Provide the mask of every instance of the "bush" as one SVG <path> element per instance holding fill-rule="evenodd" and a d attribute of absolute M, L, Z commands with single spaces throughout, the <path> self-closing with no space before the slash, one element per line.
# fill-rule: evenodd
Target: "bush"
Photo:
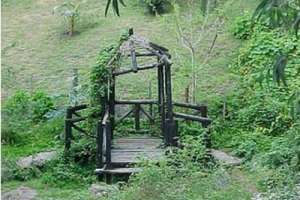
<path fill-rule="evenodd" d="M 148 13 L 153 15 L 162 14 L 170 11 L 171 9 L 172 11 L 172 5 L 170 1 L 171 0 L 141 0 L 144 5 L 146 6 L 147 10 Z"/>
<path fill-rule="evenodd" d="M 37 123 L 46 119 L 46 114 L 50 111 L 54 109 L 53 99 L 46 94 L 45 92 L 39 91 L 36 92 L 31 95 L 27 92 L 23 91 L 18 91 L 4 103 L 2 114 L 3 118 L 2 123 L 2 137 L 1 142 L 5 144 L 13 144 L 21 141 L 20 135 L 23 131 L 27 131 L 32 125 Z"/>
<path fill-rule="evenodd" d="M 236 38 L 241 39 L 249 39 L 251 36 L 253 32 L 252 27 L 251 17 L 248 13 L 247 15 L 243 15 L 239 17 L 237 17 L 234 23 L 234 25 L 232 29 L 233 34 Z"/>

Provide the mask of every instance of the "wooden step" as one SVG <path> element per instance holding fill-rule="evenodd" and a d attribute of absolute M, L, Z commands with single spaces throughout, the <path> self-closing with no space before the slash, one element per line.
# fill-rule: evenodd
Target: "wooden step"
<path fill-rule="evenodd" d="M 96 169 L 95 172 L 97 174 L 131 174 L 140 172 L 143 170 L 140 168 L 119 168 L 107 169 L 101 168 L 103 169 Z"/>

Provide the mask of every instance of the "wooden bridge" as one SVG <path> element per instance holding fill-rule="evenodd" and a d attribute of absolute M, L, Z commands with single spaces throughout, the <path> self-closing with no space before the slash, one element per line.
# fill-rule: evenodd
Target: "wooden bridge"
<path fill-rule="evenodd" d="M 129 39 L 120 46 L 120 56 L 131 58 L 131 67 L 123 69 L 119 68 L 112 71 L 113 77 L 109 80 L 109 91 L 107 100 L 104 102 L 106 110 L 104 114 L 98 122 L 96 134 L 89 133 L 76 124 L 87 118 L 80 115 L 80 111 L 86 109 L 89 105 L 81 105 L 67 108 L 65 127 L 65 146 L 66 152 L 70 149 L 72 137 L 72 129 L 75 129 L 85 134 L 95 138 L 97 145 L 97 159 L 96 174 L 102 174 L 106 177 L 106 181 L 110 183 L 112 174 L 129 174 L 138 172 L 142 169 L 131 167 L 142 159 L 158 161 L 165 155 L 165 146 L 176 146 L 180 135 L 178 132 L 178 126 L 179 120 L 189 120 L 201 123 L 203 127 L 207 127 L 212 122 L 207 116 L 207 107 L 203 105 L 196 105 L 185 103 L 177 103 L 172 101 L 171 61 L 171 57 L 167 49 L 156 44 L 147 41 L 132 34 Z M 133 73 L 137 73 L 142 70 L 154 69 L 154 67 L 157 71 L 157 93 L 158 99 L 124 100 L 118 100 L 115 98 L 116 78 L 124 74 Z M 161 135 L 155 137 L 147 135 L 137 135 L 119 138 L 115 137 L 114 132 L 119 123 L 126 118 L 133 116 L 136 131 L 140 131 L 140 120 L 142 115 L 148 119 L 150 124 L 159 123 Z M 117 105 L 130 105 L 133 107 L 122 116 L 117 118 L 115 114 L 115 109 Z M 153 57 L 156 62 L 151 64 L 143 65 L 138 65 L 137 57 Z M 197 112 L 193 115 L 180 112 L 174 112 L 174 108 L 190 109 Z M 209 149 L 210 145 L 209 133 L 205 134 L 205 144 Z M 153 110 L 157 111 L 160 120 L 155 120 Z M 149 106 L 149 111 L 145 108 Z"/>

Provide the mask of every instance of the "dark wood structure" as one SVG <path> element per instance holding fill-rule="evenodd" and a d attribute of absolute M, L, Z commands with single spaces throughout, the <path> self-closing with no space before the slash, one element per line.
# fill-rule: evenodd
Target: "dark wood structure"
<path fill-rule="evenodd" d="M 87 118 L 81 116 L 78 112 L 88 107 L 86 104 L 68 108 L 67 111 L 65 125 L 65 151 L 67 152 L 71 145 L 72 133 L 73 128 L 83 133 L 95 138 L 97 145 L 97 164 L 95 172 L 98 174 L 104 174 L 108 183 L 110 182 L 112 174 L 128 174 L 140 171 L 140 169 L 128 167 L 132 164 L 136 163 L 139 157 L 143 157 L 151 160 L 159 160 L 164 154 L 164 147 L 170 145 L 176 145 L 178 136 L 178 123 L 179 119 L 190 120 L 201 123 L 206 128 L 211 122 L 207 115 L 207 107 L 203 105 L 195 105 L 184 103 L 174 103 L 172 99 L 171 56 L 166 48 L 143 39 L 132 34 L 120 47 L 117 57 L 128 57 L 131 61 L 131 67 L 123 69 L 122 67 L 112 69 L 113 76 L 109 81 L 110 90 L 107 101 L 98 103 L 104 103 L 106 109 L 103 117 L 98 121 L 96 134 L 88 133 L 77 125 L 77 123 Z M 142 70 L 154 69 L 154 67 L 157 71 L 157 93 L 158 99 L 126 100 L 117 100 L 115 97 L 116 77 L 130 73 L 137 73 Z M 140 136 L 121 138 L 114 138 L 114 132 L 115 128 L 121 121 L 130 116 L 134 116 L 135 127 L 136 131 L 140 129 L 140 117 L 142 113 L 152 123 L 156 122 L 153 115 L 153 107 L 157 107 L 157 112 L 159 116 L 159 120 L 161 133 L 161 137 Z M 115 105 L 133 105 L 132 109 L 117 119 L 115 115 Z M 177 107 L 196 110 L 200 114 L 194 115 L 174 112 L 172 107 Z M 156 62 L 140 66 L 138 59 L 153 57 Z M 209 133 L 207 132 L 205 144 L 210 147 Z M 150 106 L 150 112 L 145 111 L 144 106 Z"/>

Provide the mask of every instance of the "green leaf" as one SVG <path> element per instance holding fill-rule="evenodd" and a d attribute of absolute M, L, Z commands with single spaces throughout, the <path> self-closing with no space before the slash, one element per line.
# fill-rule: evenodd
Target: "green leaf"
<path fill-rule="evenodd" d="M 108 11 L 111 1 L 112 0 L 108 0 L 106 5 L 105 12 L 105 16 L 107 16 Z"/>

